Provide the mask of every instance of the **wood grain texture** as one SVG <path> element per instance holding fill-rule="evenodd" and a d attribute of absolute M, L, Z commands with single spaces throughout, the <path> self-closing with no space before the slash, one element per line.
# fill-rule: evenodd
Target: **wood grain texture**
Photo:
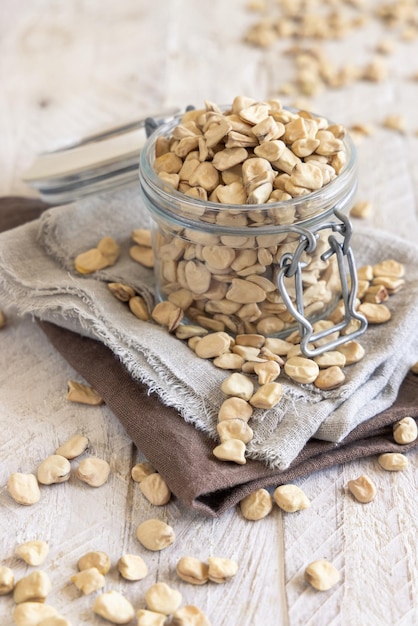
<path fill-rule="evenodd" d="M 17 579 L 32 570 L 14 555 L 16 544 L 35 538 L 47 540 L 51 550 L 43 568 L 53 580 L 49 601 L 76 626 L 105 623 L 91 612 L 92 596 L 82 597 L 70 581 L 80 555 L 97 548 L 108 552 L 113 563 L 105 588 L 121 590 L 137 608 L 144 606 L 145 590 L 155 581 L 164 581 L 182 591 L 184 603 L 199 605 L 214 626 L 414 626 L 418 623 L 417 532 L 417 454 L 410 454 L 407 472 L 390 474 L 379 469 L 376 459 L 366 459 L 319 473 L 297 481 L 311 499 L 311 507 L 302 513 L 284 514 L 277 507 L 263 522 L 247 522 L 233 509 L 218 520 L 204 519 L 174 501 L 159 510 L 149 504 L 129 477 L 131 468 L 141 457 L 107 407 L 83 407 L 65 401 L 66 382 L 76 374 L 51 347 L 31 319 L 21 320 L 8 310 L 9 325 L 0 335 L 0 563 L 13 568 Z M 245 9 L 245 0 L 118 0 L 96 0 L 60 3 L 53 0 L 35 0 L 23 4 L 5 0 L 0 5 L 0 194 L 35 195 L 20 179 L 36 155 L 110 122 L 142 116 L 167 106 L 202 105 L 205 99 L 227 104 L 238 93 L 262 99 L 277 96 L 280 84 L 293 76 L 292 58 L 282 54 L 292 43 L 285 39 L 270 49 L 252 48 L 241 41 L 247 27 L 259 17 Z M 387 61 L 391 79 L 375 84 L 360 81 L 341 89 L 325 90 L 309 100 L 310 108 L 345 124 L 372 123 L 376 132 L 358 145 L 359 199 L 370 199 L 375 207 L 367 220 L 354 220 L 355 227 L 374 226 L 415 242 L 418 238 L 418 136 L 418 82 L 409 79 L 418 69 L 417 40 L 402 42 L 396 30 L 388 32 L 373 18 L 346 41 L 325 43 L 335 65 L 350 61 L 362 66 L 372 58 L 377 41 L 387 36 L 397 44 Z M 35 472 L 39 462 L 76 431 L 89 436 L 92 453 L 109 461 L 112 471 L 108 484 L 94 490 L 72 476 L 68 483 L 42 488 L 42 500 L 32 508 L 14 504 L 5 487 L 10 472 Z M 180 581 L 175 572 L 176 561 L 186 554 L 205 560 L 210 555 L 233 557 L 240 563 L 236 578 L 226 585 L 210 584 L 197 588 Z M 150 517 L 158 517 L 173 525 L 178 539 L 172 547 L 160 553 L 148 553 L 135 538 L 136 525 Z M 342 573 L 341 582 L 329 592 L 316 592 L 303 581 L 305 565 L 318 558 L 329 558 Z M 137 584 L 122 582 L 115 569 L 117 558 L 128 552 L 141 554 L 149 566 L 149 576 Z M 375 502 L 360 506 L 347 492 L 347 481 L 366 472 L 379 488 Z M 408 131 L 402 135 L 381 127 L 385 115 L 395 112 L 404 114 Z M 12 626 L 13 599 L 0 597 L 0 625 Z M 376 3 L 366 2 L 366 15 Z"/>

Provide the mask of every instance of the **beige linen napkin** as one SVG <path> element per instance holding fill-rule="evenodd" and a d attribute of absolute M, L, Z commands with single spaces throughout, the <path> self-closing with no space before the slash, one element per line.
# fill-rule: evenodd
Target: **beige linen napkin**
<path fill-rule="evenodd" d="M 130 283 L 150 301 L 153 296 L 153 273 L 130 260 L 127 252 L 130 230 L 150 225 L 136 190 L 123 190 L 47 211 L 36 221 L 3 234 L 0 241 L 0 289 L 21 313 L 30 313 L 42 319 L 99 340 L 117 356 L 132 376 L 158 395 L 162 402 L 177 409 L 184 419 L 212 437 L 216 437 L 216 416 L 223 399 L 220 386 L 226 375 L 210 362 L 200 359 L 184 344 L 155 324 L 139 321 L 107 290 L 106 281 L 119 280 Z M 370 328 L 362 339 L 368 354 L 360 363 L 346 368 L 347 380 L 338 390 L 322 392 L 309 385 L 295 385 L 283 376 L 284 396 L 278 406 L 268 411 L 256 410 L 252 422 L 255 438 L 248 447 L 248 458 L 263 460 L 269 467 L 287 468 L 313 436 L 332 442 L 340 441 L 358 425 L 390 406 L 394 401 L 402 381 L 418 354 L 418 337 L 415 331 L 418 320 L 418 252 L 414 246 L 383 233 L 362 231 L 356 234 L 353 245 L 359 263 L 374 263 L 392 256 L 406 265 L 406 288 L 391 299 L 392 320 L 383 326 Z M 104 234 L 114 236 L 122 246 L 122 256 L 115 265 L 92 276 L 79 276 L 73 269 L 73 260 L 77 254 L 95 245 Z"/>
<path fill-rule="evenodd" d="M 101 394 L 107 405 L 119 419 L 133 441 L 146 457 L 165 479 L 175 495 L 192 508 L 206 515 L 218 516 L 258 488 L 276 487 L 330 466 L 351 461 L 357 458 L 391 452 L 407 453 L 418 446 L 418 440 L 406 445 L 396 444 L 393 439 L 393 423 L 407 415 L 418 418 L 418 376 L 409 374 L 402 384 L 395 404 L 385 411 L 361 424 L 338 444 L 313 439 L 309 440 L 287 469 L 281 470 L 270 468 L 260 461 L 250 460 L 244 466 L 218 461 L 212 453 L 215 442 L 183 419 L 177 410 L 160 402 L 155 394 L 150 393 L 146 386 L 132 379 L 126 369 L 103 344 L 46 322 L 40 322 L 41 327 L 50 341 L 72 366 Z"/>
<path fill-rule="evenodd" d="M 40 322 L 40 326 L 50 341 L 72 366 L 93 386 L 98 390 L 137 446 L 165 478 L 174 494 L 189 506 L 207 515 L 217 516 L 259 487 L 275 487 L 329 466 L 384 452 L 407 452 L 418 446 L 418 440 L 403 447 L 393 441 L 392 424 L 406 415 L 418 417 L 418 376 L 409 374 L 401 385 L 396 401 L 389 409 L 362 423 L 338 444 L 310 439 L 286 470 L 271 469 L 261 462 L 249 460 L 245 466 L 219 462 L 212 453 L 215 442 L 183 419 L 175 408 L 160 403 L 155 393 L 150 393 L 146 386 L 132 378 L 125 367 L 105 345 L 100 342 L 79 335 L 47 322 Z M 0 202 L 0 231 L 12 228 L 26 221 L 35 219 L 45 207 L 43 203 L 22 198 L 2 198 Z"/>

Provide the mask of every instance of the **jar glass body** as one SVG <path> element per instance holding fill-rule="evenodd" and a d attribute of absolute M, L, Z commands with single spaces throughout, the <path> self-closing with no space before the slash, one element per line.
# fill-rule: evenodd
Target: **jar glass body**
<path fill-rule="evenodd" d="M 195 199 L 177 191 L 159 177 L 153 168 L 156 143 L 159 137 L 171 137 L 179 118 L 157 128 L 148 140 L 140 155 L 140 183 L 145 204 L 153 219 L 153 244 L 155 259 L 156 294 L 158 299 L 168 299 L 183 307 L 187 320 L 213 330 L 225 330 L 234 334 L 249 332 L 272 336 L 285 336 L 298 327 L 287 298 L 312 322 L 326 317 L 341 297 L 341 268 L 330 248 L 329 238 L 335 231 L 335 211 L 347 214 L 352 205 L 356 190 L 356 157 L 354 145 L 348 136 L 344 140 L 346 163 L 337 177 L 318 191 L 284 201 L 255 205 L 229 205 Z M 288 271 L 278 285 L 277 272 L 292 261 L 298 272 Z M 298 302 L 298 281 L 302 294 Z"/>

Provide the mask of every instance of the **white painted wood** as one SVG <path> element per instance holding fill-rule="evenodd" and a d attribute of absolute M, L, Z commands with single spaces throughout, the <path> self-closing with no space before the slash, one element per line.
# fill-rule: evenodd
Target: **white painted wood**
<path fill-rule="evenodd" d="M 14 555 L 16 544 L 34 538 L 47 539 L 51 550 L 43 569 L 49 573 L 53 586 L 49 601 L 72 621 L 73 626 L 105 623 L 91 612 L 93 597 L 82 597 L 70 581 L 78 559 L 86 550 L 103 549 L 111 556 L 113 567 L 107 577 L 106 589 L 120 589 L 139 609 L 148 586 L 159 579 L 181 590 L 184 602 L 198 605 L 207 613 L 213 626 L 375 626 L 379 624 L 414 626 L 418 621 L 416 454 L 409 455 L 410 467 L 406 473 L 387 475 L 371 458 L 331 469 L 298 481 L 313 502 L 309 509 L 299 514 L 284 515 L 276 508 L 269 518 L 257 523 L 246 522 L 233 509 L 218 520 L 202 518 L 175 501 L 160 510 L 149 505 L 129 478 L 131 465 L 141 458 L 108 408 L 70 405 L 65 399 L 66 382 L 77 375 L 52 348 L 31 319 L 20 320 L 9 310 L 9 327 L 0 334 L 0 563 L 12 567 L 18 579 L 31 570 Z M 2 0 L 0 14 L 0 194 L 35 195 L 20 179 L 36 154 L 112 121 L 149 114 L 166 106 L 202 105 L 205 99 L 227 104 L 238 93 L 263 99 L 276 95 L 282 79 L 292 77 L 291 57 L 280 55 L 290 42 L 279 42 L 273 50 L 260 50 L 243 44 L 242 35 L 256 16 L 246 11 L 244 0 L 134 0 L 74 2 L 39 0 L 24 3 Z M 360 66 L 372 57 L 375 43 L 384 35 L 397 40 L 394 54 L 388 59 L 392 79 L 379 85 L 359 82 L 340 90 L 328 90 L 311 99 L 311 108 L 344 123 L 375 123 L 376 133 L 359 145 L 359 198 L 373 200 L 374 210 L 369 219 L 355 222 L 355 227 L 374 226 L 417 241 L 418 127 L 417 97 L 418 83 L 407 79 L 417 68 L 417 42 L 403 42 L 371 19 L 364 29 L 353 34 L 349 42 L 333 42 L 327 45 L 336 64 L 351 60 Z M 92 452 L 109 460 L 113 472 L 107 485 L 95 490 L 71 478 L 69 483 L 42 488 L 42 501 L 32 508 L 14 504 L 4 487 L 12 471 L 34 472 L 40 461 L 68 437 L 80 431 L 89 436 Z M 177 559 L 187 554 L 203 559 L 210 555 L 236 557 L 241 567 L 233 582 L 195 588 L 179 580 L 174 572 Z M 134 538 L 137 524 L 152 515 L 166 520 L 174 526 L 178 541 L 163 553 L 147 553 Z M 331 592 L 317 593 L 302 580 L 305 566 L 316 558 L 330 558 L 342 572 L 342 580 Z M 116 560 L 125 552 L 139 552 L 149 564 L 149 576 L 141 582 L 130 584 L 120 581 L 115 569 Z M 371 505 L 360 506 L 346 493 L 347 480 L 366 472 L 378 485 L 378 497 Z M 377 125 L 389 112 L 401 112 L 406 116 L 408 133 L 400 136 Z M 0 625 L 12 626 L 13 599 L 0 596 Z"/>

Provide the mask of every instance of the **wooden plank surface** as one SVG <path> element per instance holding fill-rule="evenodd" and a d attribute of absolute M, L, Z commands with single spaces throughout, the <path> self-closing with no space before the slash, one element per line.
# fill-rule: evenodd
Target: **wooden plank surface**
<path fill-rule="evenodd" d="M 412 626 L 418 623 L 416 454 L 409 455 L 409 471 L 389 475 L 380 470 L 374 458 L 327 470 L 298 481 L 313 503 L 307 511 L 291 515 L 282 514 L 277 507 L 269 517 L 258 523 L 247 522 L 233 509 L 217 520 L 202 518 L 175 501 L 160 509 L 150 506 L 130 479 L 130 467 L 141 458 L 118 421 L 106 407 L 80 407 L 65 401 L 66 382 L 77 375 L 53 350 L 32 320 L 19 318 L 8 310 L 9 326 L 1 333 L 0 370 L 0 564 L 13 568 L 17 579 L 33 570 L 13 555 L 17 544 L 35 538 L 47 540 L 51 550 L 43 568 L 51 576 L 52 590 L 48 600 L 76 626 L 105 624 L 92 611 L 93 596 L 82 597 L 69 580 L 82 553 L 96 549 L 107 551 L 113 562 L 105 587 L 121 590 L 137 608 L 143 607 L 145 590 L 156 581 L 164 581 L 181 591 L 184 603 L 197 605 L 208 615 L 212 626 L 375 626 L 384 624 Z M 295 43 L 285 39 L 264 50 L 242 42 L 247 27 L 261 16 L 247 10 L 244 0 L 158 0 L 96 0 L 61 3 L 51 0 L 34 0 L 22 3 L 5 0 L 0 5 L 0 194 L 35 195 L 20 179 L 37 154 L 110 122 L 141 116 L 168 106 L 201 105 L 205 99 L 227 104 L 238 93 L 261 99 L 278 96 L 280 85 L 294 76 L 292 58 L 283 52 Z M 394 41 L 394 53 L 385 59 L 390 69 L 389 78 L 381 83 L 358 81 L 340 89 L 327 89 L 308 99 L 311 109 L 345 124 L 374 124 L 374 134 L 359 143 L 359 198 L 372 200 L 374 209 L 367 220 L 354 220 L 355 227 L 372 226 L 416 242 L 418 235 L 417 191 L 418 187 L 418 82 L 410 77 L 418 72 L 418 40 L 404 41 L 400 25 L 388 31 L 372 14 L 373 2 L 364 2 L 362 14 L 370 19 L 345 40 L 323 43 L 334 63 L 366 64 L 374 56 L 376 43 L 385 37 Z M 38 464 L 68 437 L 79 431 L 90 437 L 92 453 L 109 460 L 112 472 L 108 483 L 95 491 L 72 477 L 68 483 L 42 488 L 42 500 L 34 507 L 21 507 L 12 501 L 4 486 L 13 471 L 34 472 Z M 187 554 L 204 560 L 210 555 L 235 558 L 240 565 L 236 578 L 226 585 L 191 586 L 179 580 L 174 570 L 177 560 Z M 157 554 L 145 551 L 134 537 L 137 525 L 152 515 L 171 523 L 178 538 L 170 549 Z M 342 573 L 342 581 L 329 592 L 320 593 L 307 586 L 302 577 L 307 563 L 318 558 L 329 558 Z M 149 576 L 138 584 L 122 582 L 115 569 L 116 560 L 127 551 L 142 554 L 149 567 Z M 365 508 L 354 501 L 345 491 L 348 479 L 367 473 L 378 486 L 378 498 Z M 382 120 L 390 113 L 403 113 L 407 124 L 404 135 L 381 127 Z M 13 599 L 0 596 L 0 625 L 12 626 Z M 346 2 L 327 3 L 354 13 Z M 296 96 L 282 97 L 290 105 Z M 277 3 L 269 2 L 271 12 Z"/>

